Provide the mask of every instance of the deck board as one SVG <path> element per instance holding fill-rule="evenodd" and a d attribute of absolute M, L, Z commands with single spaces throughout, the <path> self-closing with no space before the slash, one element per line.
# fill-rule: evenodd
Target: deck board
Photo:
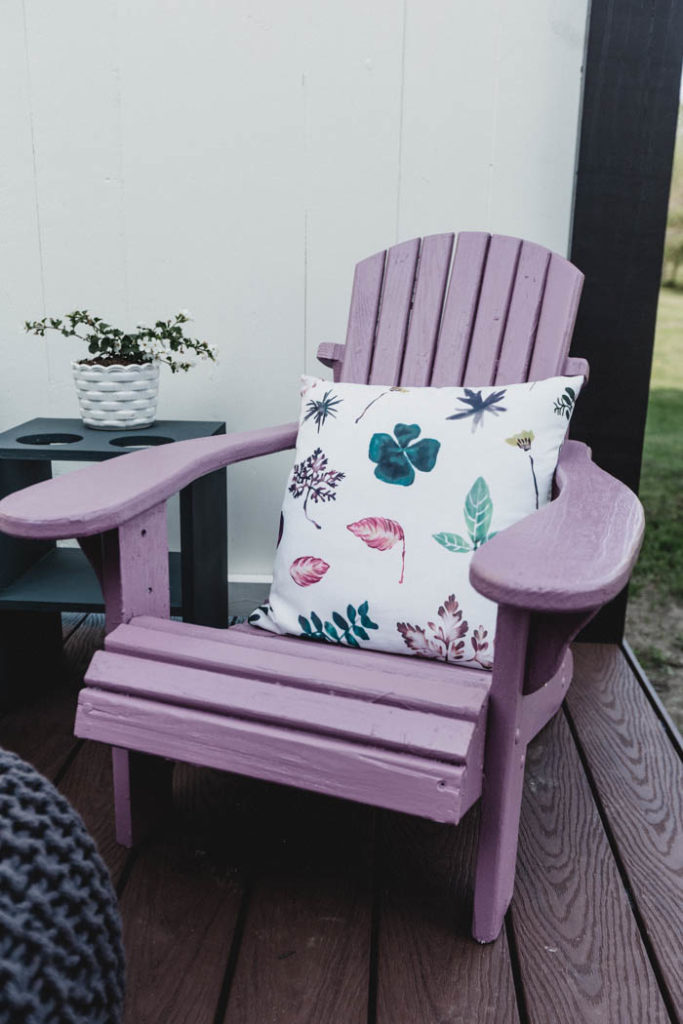
<path fill-rule="evenodd" d="M 597 644 L 577 645 L 576 680 L 567 697 L 567 708 L 601 806 L 619 854 L 637 908 L 663 980 L 673 1013 L 683 1018 L 683 765 L 672 745 L 663 741 L 664 730 L 642 690 L 637 685 L 624 655 Z"/>
<path fill-rule="evenodd" d="M 89 741 L 77 744 L 71 735 L 76 683 L 102 638 L 100 618 L 65 623 L 69 681 L 25 707 L 0 717 L 0 745 L 16 750 L 57 783 L 84 817 L 118 885 L 128 959 L 127 1024 L 367 1024 L 619 1024 L 657 1024 L 677 1020 L 680 1007 L 680 880 L 676 870 L 683 816 L 680 806 L 680 765 L 666 732 L 618 648 L 580 644 L 575 650 L 576 676 L 564 711 L 536 738 L 529 751 L 515 896 L 506 929 L 496 943 L 481 947 L 468 937 L 472 868 L 477 826 L 476 807 L 456 828 L 192 766 L 175 768 L 176 814 L 162 835 L 131 854 L 114 841 L 109 750 Z"/>
<path fill-rule="evenodd" d="M 579 1021 L 583 1024 L 601 1024 L 605 1021 L 667 1024 L 669 1016 L 634 917 L 576 749 L 562 712 L 549 723 L 531 746 L 527 760 L 515 894 L 511 911 L 529 1024 L 545 1024 L 549 1021 Z"/>
<path fill-rule="evenodd" d="M 216 815 L 215 772 L 183 765 L 175 774 L 176 818 L 162 837 L 144 846 L 134 861 L 120 897 L 125 947 L 127 951 L 127 987 L 124 1024 L 213 1024 L 234 939 L 238 931 L 245 886 L 244 874 L 225 839 L 226 806 Z M 219 779 L 218 793 L 226 795 Z"/>
<path fill-rule="evenodd" d="M 272 1021 L 295 1021 L 300 1024 L 341 1021 L 347 1024 L 366 1024 L 369 983 L 372 918 L 371 875 L 371 845 L 375 812 L 367 807 L 264 784 L 258 790 L 242 826 L 242 840 L 253 869 L 249 902 L 239 956 L 231 984 L 224 1024 L 261 1024 Z"/>
<path fill-rule="evenodd" d="M 474 807 L 456 829 L 388 811 L 382 814 L 378 860 L 378 913 L 377 1024 L 442 1024 L 448 1022 L 487 1024 L 518 1024 L 519 1020 L 510 953 L 505 930 L 494 944 L 480 945 L 470 938 L 472 910 L 471 885 L 478 824 L 478 810 Z"/>

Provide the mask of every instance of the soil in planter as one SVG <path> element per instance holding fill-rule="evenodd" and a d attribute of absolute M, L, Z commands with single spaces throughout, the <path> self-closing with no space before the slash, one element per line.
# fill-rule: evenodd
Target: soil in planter
<path fill-rule="evenodd" d="M 121 356 L 111 357 L 99 356 L 94 358 L 84 359 L 76 361 L 81 365 L 120 366 L 121 365 L 147 365 L 153 362 L 150 360 L 141 361 L 130 357 Z"/>

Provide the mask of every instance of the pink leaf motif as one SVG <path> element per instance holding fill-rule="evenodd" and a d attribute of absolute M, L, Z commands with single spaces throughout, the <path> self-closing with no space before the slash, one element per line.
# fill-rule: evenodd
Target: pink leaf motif
<path fill-rule="evenodd" d="M 303 587 L 311 585 L 320 581 L 330 567 L 328 563 L 321 559 L 313 556 L 303 556 L 296 559 L 290 567 L 290 574 L 295 583 Z"/>
<path fill-rule="evenodd" d="M 408 648 L 425 657 L 445 660 L 445 654 L 440 648 L 432 639 L 427 637 L 424 629 L 418 626 L 411 625 L 410 623 L 397 623 L 397 629 L 403 638 Z"/>
<path fill-rule="evenodd" d="M 471 640 L 473 654 L 471 658 L 466 657 L 465 642 L 469 629 L 469 624 L 463 617 L 463 611 L 452 593 L 438 609 L 439 624 L 432 621 L 427 622 L 426 627 L 398 622 L 396 627 L 408 648 L 420 656 L 448 662 L 477 663 L 483 668 L 488 670 L 492 669 L 492 660 L 486 653 L 490 647 L 487 630 L 481 625 L 472 631 Z"/>
<path fill-rule="evenodd" d="M 347 525 L 347 529 L 360 539 L 371 548 L 382 551 L 388 550 L 400 542 L 402 546 L 402 568 L 399 583 L 403 583 L 404 579 L 405 559 L 405 536 L 401 525 L 396 521 L 380 517 L 368 517 Z"/>

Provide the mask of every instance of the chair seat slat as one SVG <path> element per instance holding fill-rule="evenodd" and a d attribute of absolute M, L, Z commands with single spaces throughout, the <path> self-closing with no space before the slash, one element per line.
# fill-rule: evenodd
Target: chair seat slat
<path fill-rule="evenodd" d="M 174 624 L 184 629 L 165 632 L 132 624 L 120 626 L 108 636 L 105 645 L 107 650 L 166 662 L 277 682 L 283 685 L 355 697 L 387 705 L 473 720 L 478 718 L 486 700 L 491 678 L 490 674 L 471 670 L 459 671 L 455 666 L 428 666 L 436 670 L 431 678 L 386 669 L 388 657 L 392 668 L 397 656 L 368 657 L 367 652 L 339 650 L 334 647 L 302 641 L 294 644 L 269 643 L 270 636 L 279 641 L 286 639 L 252 629 L 245 644 L 244 635 L 234 628 L 224 631 L 205 629 L 209 637 L 214 632 L 216 639 L 192 635 L 184 624 Z M 422 667 L 415 659 L 404 658 L 408 669 Z M 302 657 L 302 646 L 312 656 Z"/>
<path fill-rule="evenodd" d="M 88 686 L 184 707 L 211 711 L 230 716 L 253 719 L 291 728 L 337 736 L 347 740 L 360 741 L 464 764 L 477 726 L 474 722 L 383 705 L 369 701 L 323 693 L 235 675 L 131 656 L 105 650 L 96 652 L 85 679 Z"/>
<path fill-rule="evenodd" d="M 452 824 L 456 824 L 481 791 L 481 771 L 370 745 L 365 746 L 324 735 L 313 735 L 254 721 L 236 719 L 187 707 L 179 707 L 88 687 L 80 693 L 75 730 L 77 735 L 131 749 L 307 789 Z"/>

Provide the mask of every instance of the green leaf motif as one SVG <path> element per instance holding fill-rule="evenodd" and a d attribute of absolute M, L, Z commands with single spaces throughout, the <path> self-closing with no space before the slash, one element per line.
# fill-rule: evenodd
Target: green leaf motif
<path fill-rule="evenodd" d="M 302 631 L 301 636 L 307 639 L 340 644 L 356 648 L 360 648 L 359 640 L 369 640 L 368 629 L 379 629 L 378 625 L 369 618 L 369 602 L 365 601 L 356 609 L 351 603 L 347 607 L 348 622 L 338 611 L 333 611 L 331 617 L 333 621 L 325 620 L 324 624 L 316 612 L 311 612 L 310 620 L 302 615 L 298 616 L 299 625 Z M 360 617 L 360 626 L 355 620 Z"/>
<path fill-rule="evenodd" d="M 464 511 L 467 528 L 475 550 L 488 539 L 488 533 L 491 522 L 493 507 L 488 487 L 483 477 L 478 477 L 472 486 L 466 497 Z"/>
<path fill-rule="evenodd" d="M 316 613 L 312 612 L 311 615 L 311 621 L 318 632 L 322 631 L 323 625 L 321 620 Z"/>
<path fill-rule="evenodd" d="M 464 518 L 469 536 L 469 540 L 458 534 L 444 531 L 432 535 L 434 540 L 447 550 L 456 553 L 472 552 L 496 535 L 496 531 L 489 532 L 493 513 L 493 505 L 488 486 L 482 476 L 478 477 L 466 496 L 464 507 Z"/>
<path fill-rule="evenodd" d="M 555 402 L 553 408 L 556 414 L 569 420 L 572 414 L 576 400 L 576 392 L 572 387 L 567 386 Z"/>
<path fill-rule="evenodd" d="M 446 532 L 443 532 L 433 535 L 433 538 L 442 546 L 448 550 L 455 553 L 467 552 L 473 550 L 472 545 L 460 535 Z"/>
<path fill-rule="evenodd" d="M 399 424 L 394 426 L 394 437 L 385 433 L 374 434 L 370 441 L 368 453 L 369 459 L 377 464 L 373 474 L 383 482 L 403 486 L 411 486 L 415 479 L 415 468 L 421 472 L 429 472 L 434 468 L 441 443 L 435 439 L 423 438 L 420 442 L 416 440 L 422 429 L 416 424 Z"/>
<path fill-rule="evenodd" d="M 394 426 L 394 434 L 398 443 L 401 448 L 405 448 L 421 434 L 421 428 L 416 424 L 407 425 L 398 423 Z"/>
<path fill-rule="evenodd" d="M 424 439 L 406 449 L 406 454 L 415 468 L 423 472 L 430 472 L 434 467 L 440 446 L 438 441 L 431 439 Z"/>

